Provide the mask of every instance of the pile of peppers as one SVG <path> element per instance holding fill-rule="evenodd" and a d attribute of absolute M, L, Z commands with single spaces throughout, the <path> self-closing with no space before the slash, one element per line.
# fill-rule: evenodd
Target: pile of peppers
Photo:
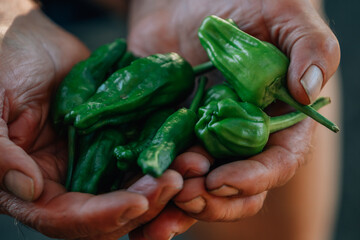
<path fill-rule="evenodd" d="M 68 170 L 65 184 L 68 190 L 96 194 L 116 190 L 123 187 L 127 178 L 140 172 L 159 178 L 176 157 L 198 140 L 214 158 L 218 159 L 247 157 L 261 152 L 267 143 L 270 133 L 289 127 L 304 119 L 307 115 L 334 131 L 338 131 L 337 126 L 315 111 L 331 102 L 329 98 L 320 98 L 310 106 L 301 105 L 292 98 L 284 85 L 289 61 L 287 57 L 273 45 L 259 40 L 241 31 L 232 20 L 226 20 L 213 16 L 206 17 L 198 32 L 199 38 L 211 61 L 194 67 L 176 53 L 157 54 L 141 58 L 127 51 L 126 40 L 118 39 L 95 50 L 89 58 L 76 64 L 59 86 L 51 108 L 53 122 L 60 135 L 67 132 L 68 142 Z M 293 106 L 297 111 L 276 117 L 270 117 L 262 110 L 276 99 L 279 99 Z M 206 78 L 201 75 L 215 67 L 222 73 L 227 81 L 221 84 L 213 86 L 205 91 Z M 179 107 L 192 94 L 195 84 L 197 88 L 189 108 Z M 196 84 L 196 76 L 200 76 L 199 80 Z"/>

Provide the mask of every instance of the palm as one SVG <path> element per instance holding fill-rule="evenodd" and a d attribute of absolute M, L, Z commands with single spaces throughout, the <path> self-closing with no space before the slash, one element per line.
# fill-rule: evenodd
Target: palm
<path fill-rule="evenodd" d="M 217 15 L 223 18 L 230 18 L 234 20 L 241 29 L 258 38 L 268 41 L 276 41 L 277 35 L 270 36 L 271 29 L 268 29 L 266 25 L 266 14 L 264 14 L 261 0 L 252 1 L 236 0 L 226 1 L 226 5 L 221 1 L 212 1 L 210 6 L 207 0 L 195 1 L 186 0 L 184 1 L 174 1 L 170 4 L 164 4 L 162 8 L 159 8 L 155 11 L 150 7 L 143 12 L 139 11 L 138 16 L 134 16 L 132 30 L 130 33 L 130 45 L 134 51 L 144 55 L 152 53 L 174 51 L 178 52 L 192 63 L 197 64 L 207 60 L 205 51 L 202 48 L 197 36 L 197 30 L 204 18 L 209 15 Z M 147 40 L 146 44 L 142 44 L 145 36 Z M 141 4 L 147 4 L 146 1 Z"/>
<path fill-rule="evenodd" d="M 219 1 L 210 1 L 205 0 L 195 1 L 186 0 L 180 1 L 173 1 L 159 0 L 160 4 L 156 8 L 147 1 L 138 0 L 133 4 L 134 13 L 131 20 L 129 39 L 129 45 L 132 51 L 143 56 L 160 52 L 176 51 L 193 64 L 197 64 L 208 61 L 205 50 L 201 46 L 197 36 L 197 30 L 205 17 L 209 15 L 217 15 L 223 18 L 232 18 L 242 30 L 256 37 L 276 45 L 292 58 L 293 50 L 306 49 L 305 45 L 298 46 L 306 41 L 306 37 L 299 35 L 306 31 L 303 26 L 298 24 L 307 22 L 308 25 L 313 25 L 311 18 L 300 21 L 292 21 L 295 12 L 288 11 L 293 7 L 285 5 L 287 1 L 283 1 L 284 7 L 276 3 L 276 7 L 266 5 L 268 1 L 258 0 L 254 1 L 242 0 Z M 297 168 L 302 164 L 310 146 L 315 123 L 308 119 L 290 128 L 272 135 L 265 150 L 260 154 L 245 160 L 228 163 L 214 169 L 205 177 L 187 179 L 183 189 L 174 200 L 178 206 L 197 219 L 209 221 L 217 220 L 224 221 L 233 221 L 246 216 L 255 214 L 260 209 L 269 189 L 285 184 L 294 174 Z M 178 219 L 171 219 L 171 215 L 164 211 L 163 216 L 136 232 L 134 236 L 142 231 L 148 233 L 162 226 L 164 221 L 178 221 Z M 205 209 L 199 213 L 190 207 L 180 204 L 198 197 L 202 196 L 207 204 Z M 233 186 L 240 190 L 239 195 L 234 198 L 227 198 L 229 192 L 220 191 L 208 193 L 211 189 L 219 189 L 223 184 Z M 283 105 L 275 104 L 268 109 L 271 114 L 280 114 L 289 109 Z M 289 4 L 298 4 L 301 2 L 289 1 Z M 200 154 L 209 155 L 200 150 Z M 298 7 L 298 11 L 305 10 Z M 142 40 L 146 38 L 146 45 Z M 298 58 L 293 62 L 299 62 Z M 297 40 L 303 37 L 302 41 Z M 198 156 L 197 160 L 202 160 Z M 222 208 L 218 206 L 227 206 Z"/>
<path fill-rule="evenodd" d="M 43 171 L 44 177 L 60 182 L 65 170 L 64 165 L 66 159 L 65 154 L 66 148 L 61 139 L 55 133 L 48 116 L 52 94 L 61 79 L 80 56 L 73 56 L 76 58 L 63 63 L 68 66 L 63 66 L 59 69 L 58 63 L 53 61 L 52 57 L 53 53 L 44 48 L 45 44 L 50 44 L 37 39 L 41 37 L 29 35 L 20 37 L 14 36 L 10 29 L 3 39 L 4 44 L 1 53 L 1 59 L 7 59 L 0 67 L 2 73 L 1 82 L 1 86 L 5 91 L 5 104 L 4 119 L 8 124 L 8 130 L 9 138 L 16 144 L 25 150 L 39 165 Z M 82 52 L 83 56 L 86 56 L 87 52 Z"/>
<path fill-rule="evenodd" d="M 269 28 L 267 24 L 271 15 L 275 15 L 270 7 L 264 8 L 262 0 L 251 1 L 243 0 L 236 0 L 226 1 L 226 5 L 221 1 L 213 1 L 207 8 L 201 7 L 207 4 L 207 0 L 193 1 L 188 0 L 184 1 L 172 1 L 172 4 L 164 4 L 163 8 L 159 8 L 154 11 L 151 7 L 147 8 L 149 12 L 139 12 L 139 18 L 135 15 L 130 33 L 129 44 L 133 51 L 146 55 L 161 52 L 166 52 L 175 51 L 179 53 L 192 63 L 197 64 L 208 60 L 205 50 L 201 46 L 197 36 L 197 31 L 202 21 L 206 16 L 214 14 L 226 19 L 231 18 L 238 24 L 239 28 L 260 39 L 272 42 L 276 44 L 280 36 L 280 32 L 276 32 L 271 35 L 274 29 Z M 270 140 L 271 144 L 281 145 L 291 139 L 295 133 L 297 128 L 310 131 L 309 127 L 301 126 L 304 124 L 298 124 L 298 126 L 289 130 L 285 130 L 281 138 L 276 141 Z M 270 110 L 276 114 L 283 113 L 286 108 L 282 107 L 274 106 Z M 286 42 L 282 42 L 280 46 L 286 50 Z M 143 44 L 143 39 L 147 39 L 146 44 Z M 146 1 L 141 4 L 146 4 Z"/>
<path fill-rule="evenodd" d="M 0 66 L 1 77 L 0 82 L 0 90 L 4 93 L 1 102 L 3 109 L 1 129 L 5 129 L 10 140 L 26 152 L 36 162 L 42 173 L 44 180 L 44 191 L 40 198 L 33 203 L 27 203 L 19 200 L 7 193 L 0 191 L 0 200 L 10 203 L 16 201 L 23 207 L 23 214 L 8 212 L 37 229 L 40 223 L 34 222 L 34 218 L 46 216 L 50 218 L 54 217 L 54 207 L 52 202 L 57 202 L 57 209 L 64 208 L 69 202 L 59 200 L 68 197 L 62 184 L 66 170 L 67 153 L 66 142 L 56 134 L 49 117 L 49 109 L 54 91 L 61 80 L 75 63 L 88 55 L 87 49 L 76 39 L 58 29 L 52 33 L 48 32 L 44 34 L 53 34 L 57 36 L 47 37 L 42 36 L 42 28 L 35 35 L 27 31 L 27 18 L 33 18 L 32 13 L 27 16 L 16 19 L 3 37 L 0 59 L 4 59 Z M 65 54 L 57 45 L 56 38 L 61 39 L 62 43 L 61 48 L 69 48 Z M 38 216 L 28 217 L 35 207 L 38 211 Z M 51 229 L 45 227 L 44 233 L 57 234 Z M 22 151 L 18 149 L 14 147 L 14 151 Z M 29 215 L 25 219 L 21 216 Z M 78 51 L 73 51 L 73 47 Z"/>
<path fill-rule="evenodd" d="M 85 46 L 76 39 L 55 26 L 38 11 L 34 10 L 26 15 L 16 18 L 7 29 L 5 35 L 1 37 L 2 43 L 0 51 L 0 59 L 4 60 L 0 65 L 0 152 L 6 152 L 5 156 L 0 156 L 0 169 L 3 175 L 9 176 L 10 171 L 26 178 L 12 178 L 10 182 L 17 184 L 16 188 L 8 189 L 16 195 L 0 190 L 0 213 L 5 213 L 49 236 L 60 238 L 109 239 L 117 239 L 139 225 L 155 217 L 169 200 L 178 192 L 182 184 L 182 180 L 177 172 L 169 170 L 156 180 L 146 175 L 133 184 L 125 191 L 116 191 L 95 196 L 90 194 L 74 192 L 68 192 L 62 185 L 66 170 L 67 153 L 66 142 L 54 129 L 49 116 L 50 102 L 59 83 L 70 70 L 75 63 L 87 57 L 89 53 Z M 37 198 L 35 202 L 27 202 L 14 195 L 28 199 Z"/>

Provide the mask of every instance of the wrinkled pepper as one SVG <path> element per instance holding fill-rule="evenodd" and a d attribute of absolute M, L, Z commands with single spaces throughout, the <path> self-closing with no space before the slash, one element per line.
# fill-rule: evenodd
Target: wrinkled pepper
<path fill-rule="evenodd" d="M 80 140 L 79 155 L 72 179 L 71 183 L 70 190 L 74 192 L 81 192 L 95 194 L 108 190 L 113 182 L 118 171 L 116 165 L 116 159 L 113 155 L 113 149 L 117 146 L 125 143 L 125 136 L 117 129 L 111 128 L 107 128 L 93 134 L 83 135 Z"/>
<path fill-rule="evenodd" d="M 62 123 L 64 116 L 70 112 L 75 107 L 83 103 L 91 97 L 95 93 L 97 89 L 104 81 L 106 75 L 114 64 L 122 57 L 126 50 L 126 42 L 122 39 L 117 39 L 115 42 L 98 47 L 90 56 L 90 57 L 76 64 L 61 83 L 57 91 L 52 108 L 52 115 L 55 125 Z"/>
<path fill-rule="evenodd" d="M 240 101 L 239 97 L 238 96 L 234 91 L 232 87 L 225 83 L 221 83 L 213 86 L 207 89 L 204 95 L 201 105 L 202 106 L 208 105 L 211 101 L 218 101 L 223 99 L 230 98 L 236 101 Z"/>
<path fill-rule="evenodd" d="M 137 56 L 132 53 L 133 52 L 127 51 L 116 64 L 117 71 L 119 69 L 121 69 L 128 66 L 134 61 L 140 58 L 140 57 Z"/>
<path fill-rule="evenodd" d="M 58 126 L 59 124 L 63 123 L 64 117 L 69 112 L 75 107 L 85 102 L 89 97 L 93 95 L 104 80 L 106 75 L 114 64 L 124 55 L 126 48 L 126 42 L 122 39 L 118 39 L 111 43 L 103 45 L 98 48 L 86 59 L 76 64 L 62 82 L 57 90 L 52 106 L 52 116 L 54 124 Z M 68 169 L 65 186 L 68 188 L 70 184 L 75 160 L 75 152 L 76 130 L 71 126 L 68 127 L 68 147 L 69 151 L 68 162 Z"/>
<path fill-rule="evenodd" d="M 261 152 L 268 141 L 269 134 L 287 128 L 299 122 L 308 116 L 299 111 L 294 112 L 275 117 L 270 117 L 257 106 L 247 102 L 239 102 L 232 99 L 224 99 L 219 101 L 212 101 L 207 106 L 199 108 L 199 120 L 195 127 L 195 133 L 209 153 L 216 158 L 243 157 L 254 155 Z M 320 98 L 312 104 L 313 109 L 318 109 L 330 103 L 330 98 Z"/>
<path fill-rule="evenodd" d="M 100 122 L 107 124 L 117 124 L 129 122 L 140 117 L 138 116 L 147 111 L 152 111 L 160 107 L 177 103 L 185 98 L 191 91 L 194 85 L 194 72 L 190 64 L 176 53 L 169 53 L 165 54 L 157 54 L 136 60 L 128 66 L 117 71 L 113 74 L 98 88 L 97 92 L 84 103 L 74 108 L 65 118 L 68 123 L 72 123 L 78 129 L 82 130 L 87 129 Z M 108 120 L 115 117 L 119 120 Z"/>
<path fill-rule="evenodd" d="M 303 105 L 294 100 L 288 92 L 285 81 L 289 64 L 289 59 L 277 48 L 273 45 L 253 37 L 242 31 L 231 21 L 222 19 L 215 16 L 207 16 L 198 31 L 199 38 L 211 61 L 221 72 L 229 82 L 243 101 L 249 102 L 261 108 L 265 108 L 276 99 L 283 101 L 317 121 L 335 132 L 340 131 L 337 126 L 309 106 Z"/>
<path fill-rule="evenodd" d="M 206 82 L 206 78 L 202 77 L 199 84 L 198 89 L 189 109 L 185 108 L 181 108 L 171 115 L 169 116 L 156 133 L 149 146 L 139 156 L 137 162 L 144 174 L 149 174 L 155 177 L 160 177 L 169 166 L 178 154 L 190 146 L 195 137 L 194 132 L 194 127 L 198 118 L 196 113 L 202 98 Z"/>
<path fill-rule="evenodd" d="M 117 159 L 117 165 L 120 170 L 125 170 L 129 169 L 132 165 L 136 165 L 136 161 L 139 155 L 142 151 L 148 147 L 155 135 L 158 130 L 165 121 L 175 110 L 169 109 L 162 109 L 155 112 L 147 119 L 141 132 L 139 138 L 125 145 L 117 146 L 114 150 L 114 154 Z"/>

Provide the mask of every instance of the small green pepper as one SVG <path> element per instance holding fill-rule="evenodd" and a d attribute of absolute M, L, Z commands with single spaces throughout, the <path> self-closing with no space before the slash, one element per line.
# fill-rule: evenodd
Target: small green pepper
<path fill-rule="evenodd" d="M 104 45 L 95 50 L 90 56 L 90 57 L 76 64 L 61 83 L 57 91 L 52 108 L 52 114 L 53 120 L 56 125 L 63 122 L 64 116 L 70 112 L 75 107 L 83 103 L 91 97 L 95 93 L 97 89 L 103 82 L 107 73 L 114 64 L 119 60 L 126 50 L 126 42 L 122 39 L 118 39 L 112 43 Z"/>
<path fill-rule="evenodd" d="M 182 58 L 177 53 L 169 53 L 167 54 L 158 54 L 136 60 L 129 66 L 119 70 L 110 76 L 98 89 L 96 93 L 84 103 L 74 108 L 66 117 L 66 121 L 69 123 L 73 122 L 74 126 L 78 129 L 86 129 L 96 124 L 98 121 L 103 122 L 116 116 L 121 118 L 122 123 L 134 120 L 128 117 L 122 117 L 122 115 L 130 114 L 134 117 L 150 109 L 153 110 L 160 107 L 176 103 L 184 99 L 191 91 L 194 85 L 194 72 L 190 64 Z"/>
<path fill-rule="evenodd" d="M 189 109 L 183 108 L 180 109 L 167 118 L 165 122 L 161 126 L 152 140 L 150 145 L 139 155 L 137 162 L 143 171 L 144 174 L 150 174 L 155 177 L 159 177 L 169 166 L 179 153 L 189 147 L 194 139 L 194 127 L 197 120 L 197 116 L 196 112 L 202 98 L 206 82 L 206 78 L 201 78 L 197 92 Z"/>
<path fill-rule="evenodd" d="M 96 194 L 109 189 L 115 178 L 118 171 L 116 167 L 116 159 L 113 155 L 113 151 L 114 147 L 125 143 L 125 136 L 117 129 L 103 129 L 99 132 L 93 134 L 85 135 L 80 139 L 79 156 L 72 179 L 70 190 L 76 192 L 80 192 Z"/>
<path fill-rule="evenodd" d="M 132 166 L 130 165 L 136 164 L 136 161 L 140 153 L 149 146 L 156 133 L 161 126 L 164 122 L 174 111 L 171 109 L 162 109 L 154 113 L 147 119 L 138 139 L 131 142 L 126 145 L 118 146 L 114 149 L 114 154 L 117 159 L 117 165 L 120 170 L 126 170 Z"/>
<path fill-rule="evenodd" d="M 213 86 L 206 90 L 202 101 L 201 106 L 207 105 L 212 101 L 218 101 L 223 99 L 230 98 L 236 101 L 238 101 L 240 100 L 238 96 L 234 91 L 232 87 L 225 83 L 221 83 L 223 84 L 218 84 Z"/>
<path fill-rule="evenodd" d="M 140 57 L 134 55 L 132 52 L 128 51 L 127 51 L 116 64 L 117 70 L 120 69 L 121 69 L 128 66 L 134 61 L 140 58 Z"/>
<path fill-rule="evenodd" d="M 113 42 L 99 47 L 90 56 L 90 57 L 76 64 L 62 82 L 57 90 L 54 102 L 52 104 L 52 116 L 54 124 L 57 125 L 63 123 L 64 117 L 69 112 L 75 107 L 83 103 L 92 95 L 96 92 L 96 90 L 105 79 L 105 76 L 114 64 L 125 53 L 126 47 L 126 42 L 122 39 L 118 39 Z M 66 187 L 69 188 L 71 181 L 75 158 L 75 152 L 76 130 L 71 126 L 69 126 L 68 133 L 69 146 L 68 169 L 66 180 Z"/>
<path fill-rule="evenodd" d="M 278 49 L 273 45 L 255 38 L 240 30 L 234 23 L 215 16 L 210 16 L 205 18 L 198 32 L 199 38 L 211 61 L 222 73 L 243 101 L 252 103 L 259 107 L 264 108 L 277 99 L 287 103 L 296 109 L 304 113 L 335 132 L 339 131 L 338 127 L 309 106 L 302 105 L 293 99 L 285 87 L 285 83 L 289 62 L 288 58 Z"/>
<path fill-rule="evenodd" d="M 306 118 L 306 115 L 298 111 L 286 114 L 276 117 L 270 117 L 258 107 L 250 103 L 244 102 L 238 102 L 231 99 L 224 99 L 220 101 L 212 101 L 206 106 L 199 109 L 200 118 L 195 127 L 195 132 L 197 136 L 211 155 L 217 158 L 238 157 L 242 157 L 254 155 L 262 151 L 268 140 L 270 133 L 272 133 L 291 126 Z M 312 106 L 315 110 L 330 103 L 330 98 L 319 98 Z"/>

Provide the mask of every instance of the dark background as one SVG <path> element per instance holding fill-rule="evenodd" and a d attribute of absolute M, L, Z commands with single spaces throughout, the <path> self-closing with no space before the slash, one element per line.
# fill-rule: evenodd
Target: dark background
<path fill-rule="evenodd" d="M 360 184 L 360 102 L 358 98 L 360 91 L 360 79 L 357 74 L 357 70 L 360 69 L 360 46 L 359 42 L 360 36 L 360 1 L 350 0 L 325 0 L 325 8 L 329 23 L 338 38 L 340 42 L 342 54 L 341 65 L 343 104 L 343 156 L 342 167 L 343 169 L 342 190 L 336 227 L 334 231 L 334 240 L 347 240 L 360 239 L 360 187 L 356 184 Z M 106 10 L 101 8 L 90 1 L 80 0 L 76 1 L 64 0 L 43 0 L 43 10 L 51 19 L 79 38 L 92 50 L 100 45 L 119 37 L 126 37 L 126 16 L 121 17 L 110 14 Z M 33 230 L 26 227 L 7 216 L 0 215 L 0 239 L 11 240 L 15 239 L 38 240 L 49 239 Z"/>

